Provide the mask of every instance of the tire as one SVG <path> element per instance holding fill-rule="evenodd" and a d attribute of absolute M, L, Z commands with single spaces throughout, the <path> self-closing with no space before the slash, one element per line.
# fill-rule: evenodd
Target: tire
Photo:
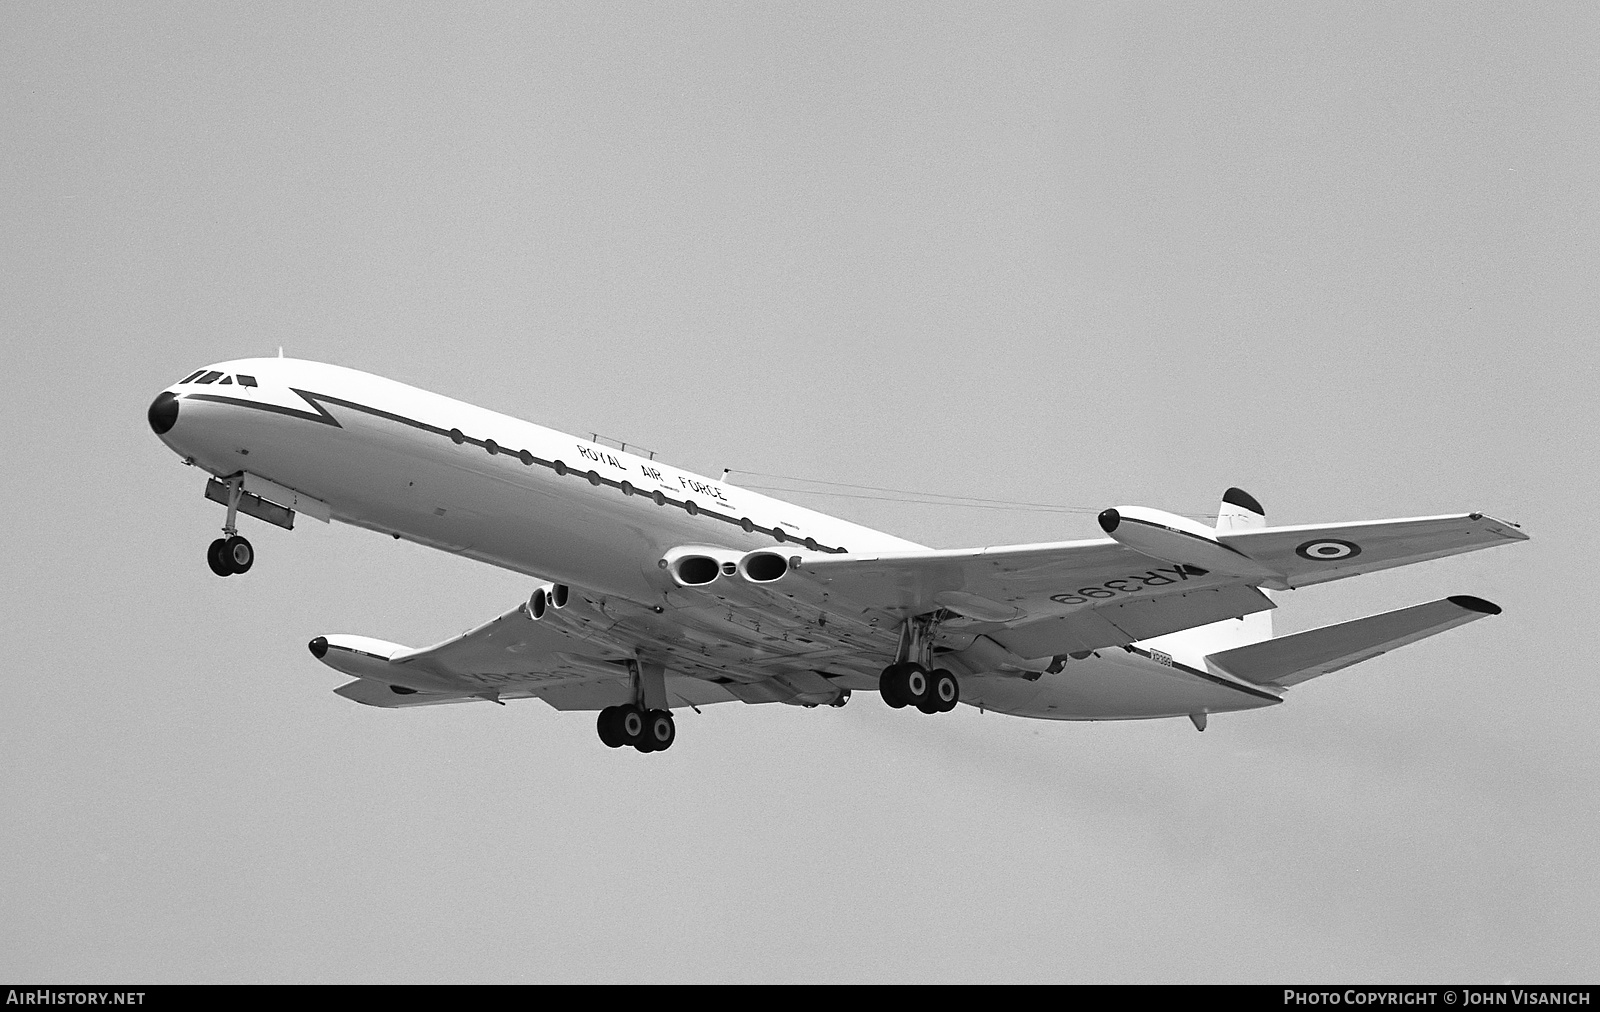
<path fill-rule="evenodd" d="M 631 703 L 617 708 L 616 724 L 622 744 L 637 746 L 645 740 L 645 713 L 639 708 Z"/>
<path fill-rule="evenodd" d="M 665 751 L 675 742 L 675 722 L 670 712 L 666 710 L 652 710 L 645 714 L 645 729 L 638 747 L 640 751 Z"/>
<path fill-rule="evenodd" d="M 609 748 L 618 748 L 625 744 L 620 726 L 619 713 L 620 707 L 608 706 L 600 711 L 597 721 L 597 732 L 602 742 Z"/>
<path fill-rule="evenodd" d="M 237 535 L 226 539 L 222 553 L 223 559 L 230 567 L 232 572 L 236 574 L 242 574 L 248 571 L 252 567 L 254 560 L 254 554 L 253 547 L 247 539 Z"/>
<path fill-rule="evenodd" d="M 954 709 L 960 698 L 960 689 L 959 682 L 951 671 L 944 669 L 935 669 L 930 675 L 930 700 L 936 707 L 935 712 L 948 712 Z"/>
<path fill-rule="evenodd" d="M 909 664 L 904 666 L 899 683 L 903 698 L 920 709 L 931 700 L 931 677 L 920 665 Z"/>
<path fill-rule="evenodd" d="M 224 577 L 232 575 L 233 569 L 226 561 L 223 554 L 226 543 L 224 539 L 219 538 L 211 543 L 207 551 L 207 561 L 210 568 L 216 575 Z"/>
<path fill-rule="evenodd" d="M 907 703 L 900 684 L 901 664 L 892 664 L 883 670 L 880 676 L 879 685 L 880 694 L 887 705 L 897 709 L 905 707 Z"/>

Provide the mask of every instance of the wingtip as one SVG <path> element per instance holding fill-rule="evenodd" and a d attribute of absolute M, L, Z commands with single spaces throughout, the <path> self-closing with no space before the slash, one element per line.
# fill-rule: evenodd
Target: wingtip
<path fill-rule="evenodd" d="M 1475 521 L 1485 520 L 1499 528 L 1496 532 L 1507 539 L 1517 541 L 1529 540 L 1531 536 L 1523 531 L 1520 524 L 1480 512 L 1468 513 L 1469 518 Z"/>
<path fill-rule="evenodd" d="M 1501 614 L 1502 610 L 1498 605 L 1484 599 L 1466 595 L 1454 595 L 1447 599 L 1453 604 L 1467 610 L 1487 615 L 1496 615 Z"/>

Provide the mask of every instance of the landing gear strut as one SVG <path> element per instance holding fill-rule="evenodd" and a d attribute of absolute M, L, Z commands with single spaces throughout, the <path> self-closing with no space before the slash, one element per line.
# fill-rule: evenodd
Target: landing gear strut
<path fill-rule="evenodd" d="M 235 475 L 229 482 L 227 514 L 223 528 L 224 537 L 212 541 L 207 551 L 208 566 L 218 577 L 245 573 L 252 567 L 254 560 L 254 550 L 250 542 L 237 533 L 236 522 L 239 502 L 242 494 L 243 475 Z"/>
<path fill-rule="evenodd" d="M 665 706 L 664 667 L 630 660 L 629 669 L 636 702 L 617 706 L 609 706 L 600 711 L 597 720 L 597 732 L 603 743 L 612 749 L 629 745 L 641 752 L 664 751 L 672 746 L 676 736 L 675 722 L 670 710 Z"/>
<path fill-rule="evenodd" d="M 884 669 L 879 680 L 879 691 L 886 704 L 893 708 L 913 706 L 928 714 L 952 711 L 960 699 L 960 685 L 954 674 L 945 668 L 930 669 L 933 638 L 937 625 L 935 616 L 917 616 L 907 622 L 899 645 L 897 661 Z"/>

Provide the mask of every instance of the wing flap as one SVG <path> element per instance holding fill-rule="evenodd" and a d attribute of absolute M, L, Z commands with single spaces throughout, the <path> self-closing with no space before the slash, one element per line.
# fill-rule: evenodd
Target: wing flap
<path fill-rule="evenodd" d="M 1456 595 L 1449 598 L 1257 643 L 1205 656 L 1208 668 L 1257 684 L 1288 687 L 1380 655 L 1394 649 L 1500 612 L 1499 607 L 1482 599 Z"/>
<path fill-rule="evenodd" d="M 1047 619 L 988 634 L 991 638 L 1021 658 L 1037 658 L 1131 643 L 1193 627 L 1274 608 L 1275 604 L 1256 588 L 1239 583 L 1220 587 L 1182 592 L 1154 598 L 1138 599 L 1081 610 L 1059 618 Z"/>

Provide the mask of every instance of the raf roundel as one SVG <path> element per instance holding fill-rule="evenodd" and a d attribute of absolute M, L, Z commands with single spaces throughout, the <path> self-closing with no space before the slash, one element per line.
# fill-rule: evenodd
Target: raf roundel
<path fill-rule="evenodd" d="M 1351 558 L 1361 553 L 1361 547 L 1348 541 L 1329 539 L 1306 542 L 1296 548 L 1296 554 L 1306 559 L 1314 561 L 1336 561 Z"/>

